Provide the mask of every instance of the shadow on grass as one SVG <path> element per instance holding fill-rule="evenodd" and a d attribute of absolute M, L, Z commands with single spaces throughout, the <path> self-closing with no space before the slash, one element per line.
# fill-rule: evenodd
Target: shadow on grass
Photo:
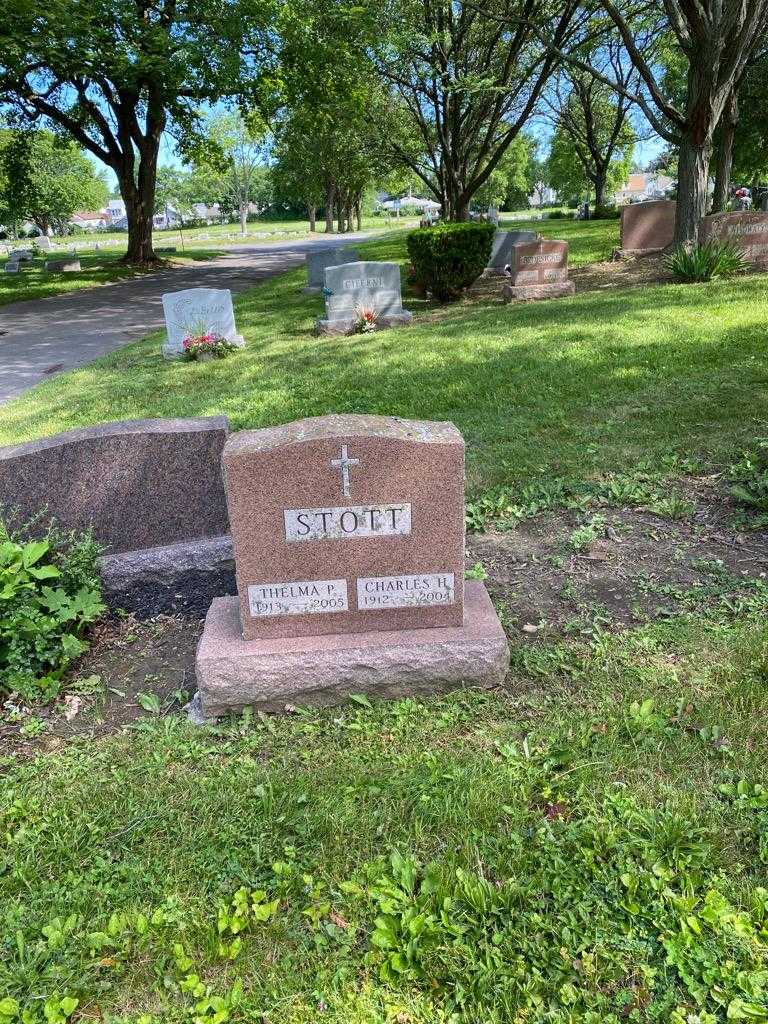
<path fill-rule="evenodd" d="M 126 418 L 226 414 L 234 429 L 252 428 L 333 412 L 364 412 L 454 421 L 467 438 L 472 476 L 487 482 L 539 472 L 587 473 L 647 457 L 662 460 L 673 454 L 725 458 L 756 430 L 768 411 L 764 357 L 764 331 L 768 277 L 698 286 L 662 285 L 525 305 L 453 307 L 438 317 L 421 312 L 412 327 L 347 338 L 315 338 L 310 331 L 323 301 L 300 293 L 303 274 L 292 272 L 237 299 L 237 321 L 248 342 L 247 350 L 223 361 L 203 365 L 162 361 L 159 334 L 44 384 L 0 411 L 0 432 L 7 443 L 90 423 Z"/>

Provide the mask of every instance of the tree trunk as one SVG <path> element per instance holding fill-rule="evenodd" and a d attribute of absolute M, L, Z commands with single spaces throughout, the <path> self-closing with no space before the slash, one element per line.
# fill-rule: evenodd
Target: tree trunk
<path fill-rule="evenodd" d="M 738 103 L 735 89 L 730 95 L 721 119 L 720 130 L 720 140 L 716 158 L 715 180 L 712 212 L 721 212 L 726 209 L 730 192 L 733 151 L 733 143 L 736 127 L 738 123 Z"/>
<path fill-rule="evenodd" d="M 602 208 L 605 204 L 606 175 L 605 171 L 597 170 L 593 182 L 595 197 L 595 208 Z"/>
<path fill-rule="evenodd" d="M 241 235 L 245 236 L 247 232 L 248 203 L 241 201 L 239 205 L 239 211 L 240 231 Z"/>
<path fill-rule="evenodd" d="M 333 233 L 334 226 L 333 223 L 333 217 L 335 194 L 334 186 L 332 182 L 327 182 L 325 192 L 325 229 L 326 233 Z"/>
<path fill-rule="evenodd" d="M 156 261 L 152 243 L 154 200 L 154 183 L 149 187 L 145 174 L 144 181 L 134 185 L 132 177 L 127 181 L 120 180 L 121 194 L 125 203 L 128 226 L 128 236 L 127 251 L 123 261 L 128 264 L 145 265 Z"/>
<path fill-rule="evenodd" d="M 337 233 L 344 233 L 343 204 L 341 197 L 337 195 L 336 206 Z"/>
<path fill-rule="evenodd" d="M 355 204 L 355 208 L 356 228 L 359 233 L 362 229 L 362 203 L 360 197 L 358 197 Z"/>
<path fill-rule="evenodd" d="M 309 222 L 310 227 L 309 229 L 311 233 L 316 232 L 316 206 L 313 202 L 313 204 L 308 204 L 308 208 Z"/>
<path fill-rule="evenodd" d="M 701 218 L 706 214 L 707 203 L 708 177 L 712 146 L 710 137 L 698 144 L 688 136 L 683 136 L 680 145 L 678 175 L 678 192 L 674 239 L 675 245 L 691 246 L 698 242 Z"/>
<path fill-rule="evenodd" d="M 344 233 L 352 231 L 353 203 L 351 197 L 348 196 L 344 205 Z"/>

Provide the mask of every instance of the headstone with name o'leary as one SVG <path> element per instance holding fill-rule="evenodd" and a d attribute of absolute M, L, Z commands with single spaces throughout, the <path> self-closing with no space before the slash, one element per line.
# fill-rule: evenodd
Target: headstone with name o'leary
<path fill-rule="evenodd" d="M 189 336 L 214 332 L 241 348 L 245 346 L 245 339 L 237 333 L 230 289 L 195 288 L 164 294 L 162 300 L 166 324 L 167 338 L 162 347 L 162 353 L 167 358 L 178 358 L 184 354 L 184 340 Z"/>
<path fill-rule="evenodd" d="M 502 682 L 510 659 L 506 639 L 483 583 L 464 580 L 464 442 L 453 424 L 403 420 L 392 417 L 333 415 L 229 436 L 223 455 L 224 477 L 234 546 L 238 597 L 216 599 L 211 606 L 197 653 L 198 713 L 205 721 L 248 705 L 279 711 L 289 704 L 331 704 L 351 694 L 398 696 L 424 694 L 462 685 L 495 685 Z"/>
<path fill-rule="evenodd" d="M 745 212 L 718 213 L 703 218 L 701 222 L 701 243 L 715 240 L 730 243 L 744 254 L 747 259 L 756 266 L 768 269 L 768 213 L 759 211 L 743 211 Z"/>
<path fill-rule="evenodd" d="M 306 255 L 307 277 L 307 282 L 304 292 L 320 292 L 325 285 L 325 271 L 327 267 L 341 265 L 348 262 L 358 261 L 358 255 L 355 249 L 334 248 L 310 252 Z"/>
<path fill-rule="evenodd" d="M 504 297 L 509 300 L 514 299 L 537 299 L 558 297 L 575 294 L 575 284 L 568 279 L 568 243 L 561 240 L 541 239 L 535 242 L 516 244 L 513 248 L 509 282 L 504 289 Z"/>
<path fill-rule="evenodd" d="M 489 262 L 482 277 L 498 277 L 505 276 L 506 269 L 511 265 L 513 246 L 522 242 L 535 242 L 539 237 L 536 231 L 518 230 L 502 231 L 498 229 L 495 233 Z"/>
<path fill-rule="evenodd" d="M 413 315 L 402 307 L 400 267 L 397 263 L 377 262 L 353 262 L 325 268 L 325 283 L 323 291 L 326 305 L 326 317 L 317 321 L 316 326 L 318 334 L 348 334 L 353 331 L 357 320 L 363 310 L 375 311 L 377 327 L 386 327 L 410 324 Z"/>

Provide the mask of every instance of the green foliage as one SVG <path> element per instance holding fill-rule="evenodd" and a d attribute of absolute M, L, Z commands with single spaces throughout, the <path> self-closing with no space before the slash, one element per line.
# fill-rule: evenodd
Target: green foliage
<path fill-rule="evenodd" d="M 104 613 L 96 564 L 98 549 L 89 535 L 64 537 L 53 532 L 44 540 L 26 540 L 10 533 L 0 521 L 0 693 L 16 692 L 26 699 L 52 696 L 57 690 L 59 681 L 66 668 L 86 650 L 85 628 Z"/>
<path fill-rule="evenodd" d="M 448 223 L 413 231 L 408 235 L 407 245 L 417 278 L 435 298 L 442 302 L 454 300 L 479 277 L 489 261 L 495 229 L 493 225 L 485 223 Z"/>
<path fill-rule="evenodd" d="M 715 240 L 706 243 L 689 246 L 679 246 L 665 258 L 664 263 L 678 280 L 690 283 L 706 282 L 745 271 L 751 265 L 745 255 L 732 244 Z"/>
<path fill-rule="evenodd" d="M 596 206 L 591 212 L 590 219 L 597 220 L 601 220 L 620 219 L 621 211 L 617 206 Z"/>
<path fill-rule="evenodd" d="M 744 454 L 741 460 L 730 467 L 729 478 L 731 483 L 730 492 L 741 503 L 760 512 L 768 513 L 768 440 L 759 440 L 754 450 Z"/>
<path fill-rule="evenodd" d="M 48 131 L 15 131 L 7 132 L 5 144 L 0 143 L 0 186 L 6 193 L 0 196 L 0 209 L 6 210 L 8 218 L 15 223 L 31 219 L 44 234 L 52 227 L 61 232 L 74 211 L 78 209 L 92 210 L 101 208 L 107 200 L 107 188 L 102 178 L 98 176 L 93 164 L 74 143 L 63 140 Z"/>

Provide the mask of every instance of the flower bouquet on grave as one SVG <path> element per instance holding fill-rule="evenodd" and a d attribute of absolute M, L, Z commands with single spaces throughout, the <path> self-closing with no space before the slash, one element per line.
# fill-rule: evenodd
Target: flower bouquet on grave
<path fill-rule="evenodd" d="M 377 324 L 377 312 L 372 307 L 358 306 L 355 310 L 355 320 L 354 329 L 355 333 L 370 333 L 376 330 Z"/>
<path fill-rule="evenodd" d="M 237 349 L 236 345 L 217 332 L 207 331 L 199 333 L 191 334 L 183 339 L 183 356 L 186 361 L 206 361 L 225 358 Z"/>

